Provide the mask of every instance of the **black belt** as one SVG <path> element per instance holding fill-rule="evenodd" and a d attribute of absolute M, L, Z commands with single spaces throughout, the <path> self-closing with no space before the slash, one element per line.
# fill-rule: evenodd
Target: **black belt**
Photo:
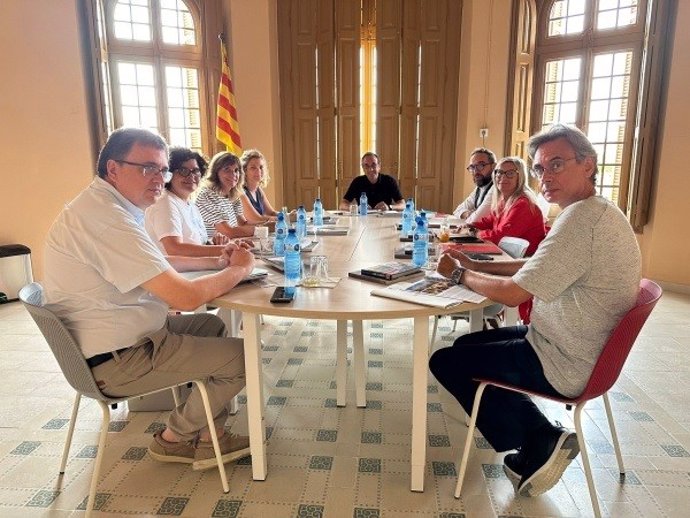
<path fill-rule="evenodd" d="M 114 358 L 113 352 L 109 352 L 105 353 L 99 354 L 86 359 L 86 361 L 90 368 L 93 368 Z M 116 351 L 119 354 L 129 348 L 123 348 Z"/>

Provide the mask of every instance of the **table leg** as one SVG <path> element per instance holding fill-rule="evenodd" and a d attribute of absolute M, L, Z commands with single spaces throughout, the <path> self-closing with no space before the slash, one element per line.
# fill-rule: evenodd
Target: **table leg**
<path fill-rule="evenodd" d="M 469 311 L 469 333 L 481 331 L 483 328 L 483 308 L 472 310 Z"/>
<path fill-rule="evenodd" d="M 336 400 L 338 408 L 346 406 L 347 371 L 347 320 L 337 320 L 337 336 L 336 367 Z"/>
<path fill-rule="evenodd" d="M 264 399 L 263 399 L 261 349 L 260 340 L 260 322 L 258 314 L 246 313 L 244 320 L 244 343 L 247 407 L 248 423 L 252 461 L 253 480 L 265 480 L 267 473 L 267 461 L 265 449 L 265 432 L 263 418 Z"/>
<path fill-rule="evenodd" d="M 353 356 L 356 399 L 356 406 L 362 408 L 366 407 L 366 374 L 365 359 L 363 335 L 363 322 L 360 320 L 353 320 Z"/>
<path fill-rule="evenodd" d="M 426 457 L 427 415 L 427 396 L 429 329 L 429 320 L 427 316 L 419 316 L 414 318 L 413 360 L 412 416 L 411 465 L 411 490 L 419 492 L 424 491 L 424 477 Z"/>

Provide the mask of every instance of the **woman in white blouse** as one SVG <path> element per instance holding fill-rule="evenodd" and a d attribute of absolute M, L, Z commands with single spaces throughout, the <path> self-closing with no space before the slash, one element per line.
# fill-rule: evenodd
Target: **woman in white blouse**
<path fill-rule="evenodd" d="M 237 156 L 228 152 L 221 152 L 214 156 L 209 164 L 210 173 L 208 178 L 200 190 L 196 200 L 196 204 L 202 216 L 207 233 L 210 237 L 217 232 L 231 238 L 251 237 L 254 233 L 254 226 L 248 223 L 244 216 L 241 198 L 242 188 L 240 169 L 240 162 Z"/>
<path fill-rule="evenodd" d="M 242 171 L 244 175 L 244 184 L 243 188 L 244 192 L 241 198 L 245 217 L 250 223 L 263 224 L 270 222 L 275 222 L 277 218 L 277 212 L 273 207 L 265 195 L 264 189 L 268 183 L 269 179 L 269 173 L 265 158 L 262 153 L 255 149 L 250 149 L 244 151 L 240 159 Z"/>
<path fill-rule="evenodd" d="M 220 256 L 225 244 L 229 239 L 222 235 L 212 235 L 213 239 L 209 240 L 201 215 L 191 198 L 206 170 L 207 162 L 199 153 L 183 147 L 171 147 L 169 153 L 169 167 L 173 175 L 171 180 L 165 185 L 166 189 L 160 198 L 145 211 L 145 227 L 152 239 L 165 255 L 196 256 Z"/>

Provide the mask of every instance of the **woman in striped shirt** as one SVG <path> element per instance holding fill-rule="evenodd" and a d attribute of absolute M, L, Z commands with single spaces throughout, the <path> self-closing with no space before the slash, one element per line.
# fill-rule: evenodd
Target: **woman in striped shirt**
<path fill-rule="evenodd" d="M 211 237 L 218 232 L 230 238 L 252 237 L 254 233 L 254 226 L 248 223 L 243 214 L 242 202 L 240 196 L 243 191 L 239 158 L 230 152 L 221 152 L 214 156 L 209 164 L 210 173 L 196 200 L 196 204 L 203 218 L 208 236 Z"/>

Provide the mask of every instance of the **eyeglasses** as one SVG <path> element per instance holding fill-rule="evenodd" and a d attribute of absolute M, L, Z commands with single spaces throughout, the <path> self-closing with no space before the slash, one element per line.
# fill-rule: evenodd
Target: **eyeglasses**
<path fill-rule="evenodd" d="M 483 162 L 479 162 L 476 164 L 471 164 L 465 169 L 472 174 L 483 169 L 488 165 L 491 165 L 492 163 Z"/>
<path fill-rule="evenodd" d="M 172 174 L 167 167 L 160 168 L 156 165 L 152 164 L 144 164 L 127 161 L 128 160 L 115 159 L 115 161 L 119 163 L 123 163 L 132 166 L 141 168 L 141 172 L 144 177 L 148 177 L 160 173 L 162 176 L 165 183 L 168 183 L 172 178 Z"/>
<path fill-rule="evenodd" d="M 494 169 L 493 174 L 494 178 L 498 179 L 504 176 L 509 179 L 516 177 L 518 173 L 517 169 L 516 169 L 505 171 L 498 169 Z"/>
<path fill-rule="evenodd" d="M 536 164 L 532 166 L 531 170 L 531 174 L 536 178 L 541 180 L 545 173 L 550 173 L 556 175 L 563 171 L 567 162 L 578 159 L 576 157 L 572 157 L 567 159 L 555 158 L 549 161 L 546 166 L 540 164 Z"/>
<path fill-rule="evenodd" d="M 185 167 L 181 167 L 179 168 L 174 171 L 178 173 L 183 177 L 188 177 L 191 175 L 195 175 L 195 176 L 200 178 L 203 174 L 200 168 L 194 168 L 190 169 Z"/>

